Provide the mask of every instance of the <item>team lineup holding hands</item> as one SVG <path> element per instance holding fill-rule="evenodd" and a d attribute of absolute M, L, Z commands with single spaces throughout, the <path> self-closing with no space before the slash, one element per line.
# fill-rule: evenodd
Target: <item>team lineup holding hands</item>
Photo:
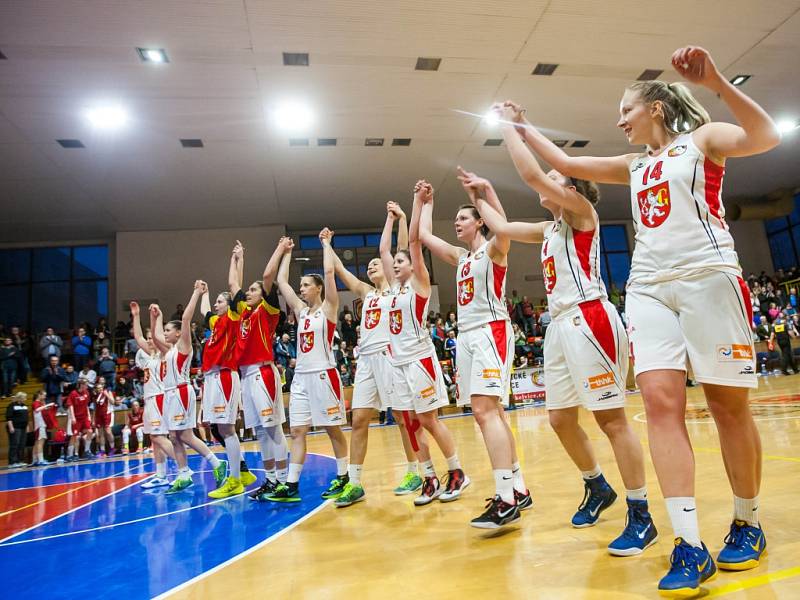
<path fill-rule="evenodd" d="M 408 469 L 394 494 L 414 494 L 414 505 L 457 501 L 471 482 L 459 458 L 454 438 L 437 411 L 449 402 L 440 365 L 426 323 L 432 286 L 422 247 L 455 268 L 459 330 L 455 365 L 459 406 L 470 404 L 491 462 L 495 486 L 483 512 L 470 521 L 475 528 L 494 529 L 514 524 L 532 503 L 506 414 L 513 348 L 512 329 L 504 301 L 510 242 L 541 245 L 540 257 L 552 324 L 544 341 L 546 406 L 552 427 L 584 480 L 585 495 L 570 523 L 576 528 L 591 527 L 616 498 L 578 421 L 579 406 L 589 410 L 612 445 L 629 509 L 620 535 L 607 545 L 611 555 L 635 556 L 657 541 L 658 533 L 649 511 L 642 445 L 625 416 L 625 382 L 630 361 L 645 404 L 650 451 L 675 538 L 669 569 L 657 586 L 664 597 L 690 597 L 720 569 L 741 570 L 756 567 L 767 545 L 758 517 L 762 446 L 748 406 L 748 390 L 757 386 L 748 313 L 750 302 L 720 199 L 725 159 L 765 153 L 781 141 L 773 121 L 759 105 L 725 80 L 705 49 L 687 46 L 674 52 L 671 63 L 682 77 L 719 95 L 739 124 L 713 122 L 685 85 L 658 81 L 638 81 L 623 91 L 618 124 L 631 144 L 647 150 L 613 157 L 568 156 L 526 120 L 524 108 L 510 101 L 493 105 L 513 164 L 552 218 L 539 222 L 510 222 L 490 181 L 459 167 L 457 175 L 469 200 L 455 213 L 456 246 L 433 233 L 434 189 L 425 179 L 415 183 L 410 222 L 399 205 L 389 201 L 378 255 L 368 263 L 367 283 L 352 275 L 333 251 L 334 231 L 322 228 L 323 273 L 301 276 L 297 290 L 289 281 L 293 240 L 282 237 L 259 279 L 243 289 L 244 247 L 237 242 L 231 257 L 227 288 L 211 305 L 207 284 L 197 281 L 181 321 L 165 323 L 158 306 L 150 306 L 150 330 L 144 336 L 136 303 L 130 304 L 140 350 L 136 362 L 145 372 L 144 430 L 153 440 L 156 475 L 143 486 L 169 485 L 172 494 L 192 485 L 185 445 L 210 461 L 218 487 L 208 495 L 218 499 L 239 494 L 256 481 L 244 463 L 234 426 L 241 406 L 246 427 L 255 429 L 267 477 L 249 496 L 256 501 L 299 503 L 307 434 L 312 426 L 326 430 L 336 459 L 337 472 L 323 496 L 342 508 L 366 499 L 361 481 L 370 421 L 376 411 L 393 408 Z M 694 491 L 694 458 L 685 423 L 685 369 L 689 360 L 718 428 L 726 472 L 734 495 L 733 520 L 715 561 L 700 537 Z M 627 289 L 627 330 L 607 296 L 601 274 L 597 183 L 629 185 L 636 241 Z M 341 430 L 346 421 L 341 382 L 334 357 L 333 338 L 339 307 L 336 276 L 362 300 L 360 353 L 354 384 L 350 443 Z M 189 381 L 191 358 L 190 322 L 199 301 L 211 334 L 201 360 L 205 380 L 201 420 L 219 426 L 228 461 L 221 461 L 191 432 L 197 420 L 195 396 Z M 282 431 L 286 416 L 272 347 L 280 311 L 277 291 L 297 320 L 297 363 L 289 400 L 291 452 Z M 436 445 L 448 466 L 440 482 L 430 447 Z M 180 469 L 171 485 L 166 481 L 166 456 L 174 457 Z M 718 360 L 718 346 L 744 348 L 733 360 Z M 398 226 L 397 247 L 392 250 L 393 227 Z M 554 168 L 545 173 L 536 156 Z"/>

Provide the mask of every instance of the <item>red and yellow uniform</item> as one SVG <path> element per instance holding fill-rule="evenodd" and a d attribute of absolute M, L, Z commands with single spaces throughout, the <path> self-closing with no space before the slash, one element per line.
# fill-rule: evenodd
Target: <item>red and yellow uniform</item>
<path fill-rule="evenodd" d="M 229 308 L 224 315 L 216 315 L 210 312 L 206 316 L 206 327 L 211 330 L 211 335 L 204 347 L 202 359 L 202 368 L 204 375 L 203 392 L 203 422 L 221 424 L 235 424 L 241 402 L 240 382 L 238 369 L 238 334 L 241 319 L 239 313 Z"/>

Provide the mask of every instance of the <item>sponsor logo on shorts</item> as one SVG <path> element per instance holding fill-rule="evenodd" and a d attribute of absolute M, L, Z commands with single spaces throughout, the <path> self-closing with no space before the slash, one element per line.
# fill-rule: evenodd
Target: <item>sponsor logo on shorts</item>
<path fill-rule="evenodd" d="M 682 155 L 685 151 L 686 151 L 687 147 L 686 145 L 679 145 L 672 148 L 668 151 L 668 156 L 670 157 L 674 157 Z"/>
<path fill-rule="evenodd" d="M 431 386 L 424 389 L 420 392 L 420 397 L 423 399 L 427 399 L 436 394 L 436 390 L 434 386 Z"/>
<path fill-rule="evenodd" d="M 739 374 L 746 375 L 754 374 L 755 372 L 754 368 L 750 365 L 746 365 L 739 373 Z"/>
<path fill-rule="evenodd" d="M 481 374 L 482 379 L 501 379 L 501 371 L 498 369 L 484 369 Z"/>
<path fill-rule="evenodd" d="M 226 412 L 226 406 L 222 405 L 218 405 L 213 407 L 213 412 L 217 414 L 222 414 Z"/>
<path fill-rule="evenodd" d="M 160 427 L 161 423 L 161 421 L 159 420 L 152 420 L 151 422 L 151 426 L 154 427 Z"/>
<path fill-rule="evenodd" d="M 608 391 L 606 391 L 597 399 L 600 400 L 606 400 L 617 397 L 620 395 L 616 392 Z"/>
<path fill-rule="evenodd" d="M 173 422 L 178 423 L 182 422 L 184 421 L 186 416 L 182 413 L 183 414 L 176 414 L 173 418 Z"/>
<path fill-rule="evenodd" d="M 753 360 L 753 353 L 752 346 L 740 344 L 732 344 L 728 345 L 717 345 L 717 357 L 719 362 L 725 362 L 741 360 Z"/>
<path fill-rule="evenodd" d="M 334 406 L 327 409 L 326 413 L 330 416 L 334 415 L 338 415 L 340 412 L 340 410 L 338 406 Z"/>
<path fill-rule="evenodd" d="M 266 407 L 260 411 L 260 415 L 263 417 L 268 417 L 272 415 L 273 413 L 273 408 L 269 407 Z"/>
<path fill-rule="evenodd" d="M 599 375 L 588 378 L 584 383 L 584 387 L 591 390 L 595 390 L 612 385 L 614 385 L 615 381 L 614 374 L 610 371 Z"/>

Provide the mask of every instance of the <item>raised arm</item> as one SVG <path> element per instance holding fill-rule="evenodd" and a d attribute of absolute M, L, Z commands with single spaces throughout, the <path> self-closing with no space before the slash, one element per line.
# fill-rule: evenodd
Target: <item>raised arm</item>
<path fill-rule="evenodd" d="M 337 320 L 339 304 L 339 298 L 335 275 L 335 268 L 334 264 L 335 254 L 332 247 L 332 240 L 334 232 L 326 227 L 320 231 L 319 237 L 323 250 L 323 272 L 325 296 L 322 307 L 323 312 L 328 320 L 335 323 Z"/>
<path fill-rule="evenodd" d="M 368 284 L 360 280 L 347 269 L 345 267 L 334 250 L 332 259 L 333 258 L 335 274 L 340 278 L 348 289 L 363 299 L 373 288 Z"/>
<path fill-rule="evenodd" d="M 527 243 L 542 243 L 545 230 L 552 223 L 548 221 L 535 223 L 515 222 L 509 222 L 504 216 L 499 213 L 484 200 L 479 198 L 475 205 L 488 228 L 497 235 L 503 235 L 512 240 Z"/>
<path fill-rule="evenodd" d="M 143 350 L 147 348 L 147 341 L 143 333 L 140 320 L 140 307 L 137 302 L 130 302 L 130 307 L 131 317 L 134 334 L 134 338 L 138 346 Z"/>
<path fill-rule="evenodd" d="M 163 314 L 158 304 L 151 304 L 149 309 L 150 315 L 150 325 L 153 342 L 156 348 L 160 353 L 165 354 L 170 348 L 165 339 L 164 335 L 163 318 Z"/>
<path fill-rule="evenodd" d="M 487 208 L 491 208 L 505 219 L 505 214 L 491 183 L 487 180 L 472 173 L 468 173 L 459 167 L 460 174 L 458 177 L 472 203 L 480 214 L 479 202 Z M 510 238 L 502 231 L 493 231 L 494 235 L 488 245 L 488 250 L 490 257 L 493 261 L 505 264 L 510 246 Z M 499 205 L 501 210 L 496 209 Z"/>
<path fill-rule="evenodd" d="M 244 261 L 243 257 L 244 249 L 240 241 L 237 240 L 232 252 L 229 268 L 228 280 L 228 284 L 231 297 L 235 297 L 242 287 L 243 277 L 243 267 Z"/>
<path fill-rule="evenodd" d="M 387 210 L 389 209 L 389 205 L 392 205 L 392 209 L 396 216 L 398 224 L 397 250 L 408 249 L 409 247 L 409 232 L 406 214 L 396 202 L 389 202 L 387 205 Z"/>
<path fill-rule="evenodd" d="M 421 215 L 426 205 L 430 205 L 430 211 L 432 215 L 433 191 L 432 185 L 423 180 L 419 180 L 415 187 L 411 222 L 409 230 L 409 252 L 413 268 L 413 282 L 416 289 L 422 296 L 430 297 L 430 276 L 425 263 L 420 236 L 420 223 Z"/>
<path fill-rule="evenodd" d="M 416 231 L 415 227 L 414 214 L 412 210 L 412 220 L 409 235 L 409 242 L 411 246 L 416 237 L 423 244 L 439 259 L 452 265 L 457 265 L 460 257 L 464 250 L 445 241 L 433 234 L 432 227 L 433 203 L 432 188 L 427 182 L 421 181 L 415 186 L 414 203 L 414 210 L 418 209 Z M 422 202 L 418 197 L 422 192 L 430 188 L 430 202 Z"/>
<path fill-rule="evenodd" d="M 199 280 L 195 281 L 192 295 L 184 310 L 181 320 L 181 334 L 177 343 L 178 352 L 185 355 L 190 353 L 192 349 L 192 343 L 191 322 L 194 314 L 204 286 L 206 286 L 205 282 Z"/>
<path fill-rule="evenodd" d="M 396 213 L 388 208 L 390 203 L 387 203 L 387 216 L 381 236 L 379 246 L 379 252 L 385 276 L 390 286 L 394 283 L 394 263 L 392 251 L 392 236 L 394 225 L 396 218 Z"/>
<path fill-rule="evenodd" d="M 204 317 L 212 310 L 210 300 L 208 285 L 204 283 L 201 289 L 201 294 L 200 309 L 201 313 Z"/>
<path fill-rule="evenodd" d="M 298 297 L 288 280 L 291 260 L 291 252 L 295 244 L 290 238 L 284 237 L 279 241 L 278 248 L 283 252 L 279 267 L 276 280 L 280 293 L 284 298 L 287 304 L 297 316 L 306 304 Z"/>
<path fill-rule="evenodd" d="M 269 293 L 274 283 L 283 255 L 283 250 L 280 245 L 276 248 L 265 267 L 262 277 L 262 281 L 265 293 Z"/>
<path fill-rule="evenodd" d="M 511 101 L 507 101 L 503 104 L 512 108 L 514 112 L 514 122 L 518 124 L 517 129 L 531 148 L 549 164 L 561 174 L 581 179 L 602 183 L 628 185 L 629 181 L 628 169 L 630 162 L 637 155 L 633 153 L 611 157 L 571 157 L 553 143 L 533 126 L 524 116 L 525 112 L 519 105 Z"/>
<path fill-rule="evenodd" d="M 728 123 L 709 123 L 700 127 L 695 133 L 694 140 L 703 152 L 712 157 L 723 160 L 727 157 L 745 157 L 766 152 L 779 145 L 781 137 L 773 120 L 763 108 L 726 79 L 718 70 L 708 51 L 700 47 L 689 46 L 676 50 L 671 59 L 673 67 L 680 75 L 690 82 L 704 86 L 719 96 L 732 112 L 739 125 Z"/>
<path fill-rule="evenodd" d="M 488 203 L 491 206 L 498 212 L 505 217 L 506 214 L 497 194 L 490 182 L 485 193 L 485 199 Z M 463 183 L 463 178 L 479 178 L 474 172 L 468 172 L 459 165 L 457 168 L 457 178 Z"/>

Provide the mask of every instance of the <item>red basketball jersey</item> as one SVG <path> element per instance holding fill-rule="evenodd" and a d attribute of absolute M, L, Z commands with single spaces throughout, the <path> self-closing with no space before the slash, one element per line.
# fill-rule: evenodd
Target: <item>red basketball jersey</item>
<path fill-rule="evenodd" d="M 211 330 L 211 334 L 204 346 L 202 357 L 202 372 L 207 372 L 216 367 L 232 369 L 238 369 L 238 349 L 237 338 L 240 318 L 238 314 L 229 309 L 226 314 L 220 316 L 209 313 L 206 318 L 207 327 Z"/>

